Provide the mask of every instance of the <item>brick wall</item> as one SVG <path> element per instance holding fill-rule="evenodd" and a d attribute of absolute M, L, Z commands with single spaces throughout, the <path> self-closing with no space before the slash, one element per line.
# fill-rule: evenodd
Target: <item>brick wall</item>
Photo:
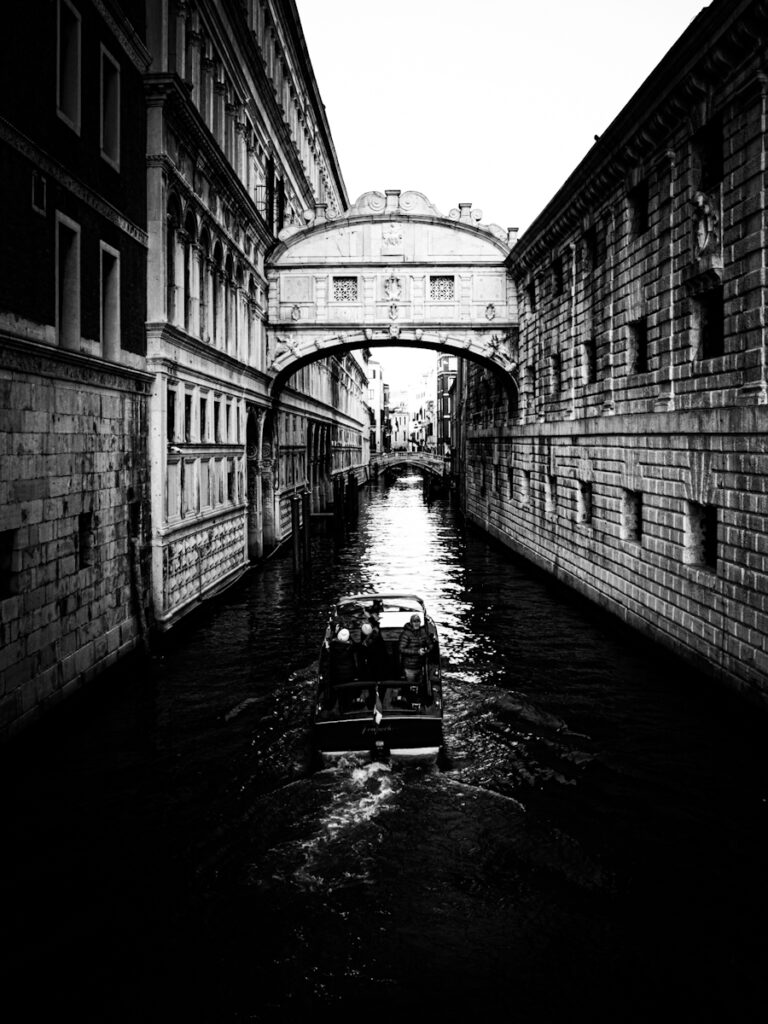
<path fill-rule="evenodd" d="M 466 373 L 466 504 L 469 517 L 507 544 L 607 608 L 768 706 L 768 489 L 766 351 L 766 137 L 768 84 L 761 67 L 768 22 L 759 3 L 719 1 L 702 12 L 511 252 L 509 268 L 520 298 L 520 329 L 516 352 L 519 395 L 511 403 L 487 373 L 471 367 Z M 713 55 L 728 50 L 730 64 L 722 68 Z"/>
<path fill-rule="evenodd" d="M 0 439 L 4 472 L 0 481 L 0 733 L 9 733 L 136 647 L 140 640 L 149 568 L 142 542 L 148 528 L 145 385 L 139 375 L 106 373 L 92 360 L 48 351 L 40 355 L 10 346 L 3 348 L 0 370 Z"/>

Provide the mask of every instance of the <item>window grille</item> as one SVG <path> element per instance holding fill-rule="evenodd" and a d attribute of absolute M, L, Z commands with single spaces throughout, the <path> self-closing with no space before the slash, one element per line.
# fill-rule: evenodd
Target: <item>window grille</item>
<path fill-rule="evenodd" d="M 454 299 L 455 295 L 455 284 L 453 276 L 432 276 L 430 279 L 430 299 L 434 301 L 450 301 Z"/>
<path fill-rule="evenodd" d="M 356 302 L 358 299 L 358 281 L 356 277 L 333 277 L 333 295 L 334 301 L 341 302 Z"/>

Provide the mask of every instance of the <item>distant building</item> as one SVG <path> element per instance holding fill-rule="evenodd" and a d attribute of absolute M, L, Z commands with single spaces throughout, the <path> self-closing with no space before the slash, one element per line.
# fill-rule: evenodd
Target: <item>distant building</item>
<path fill-rule="evenodd" d="M 436 445 L 438 453 L 446 454 L 453 445 L 452 406 L 452 396 L 456 374 L 457 359 L 453 356 L 439 355 L 437 362 L 436 389 Z"/>
<path fill-rule="evenodd" d="M 384 450 L 383 443 L 384 415 L 384 390 L 383 369 L 380 363 L 371 359 L 367 363 L 368 383 L 368 402 L 371 412 L 371 435 L 370 448 L 371 454 L 380 453 Z"/>

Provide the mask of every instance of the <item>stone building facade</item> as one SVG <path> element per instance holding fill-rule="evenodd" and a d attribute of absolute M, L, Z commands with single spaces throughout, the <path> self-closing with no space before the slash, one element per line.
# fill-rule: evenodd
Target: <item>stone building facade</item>
<path fill-rule="evenodd" d="M 331 498 L 334 473 L 362 475 L 368 446 L 364 356 L 333 354 L 281 381 L 279 403 L 274 392 L 274 338 L 268 331 L 266 257 L 281 230 L 300 222 L 305 210 L 342 214 L 347 205 L 345 188 L 293 0 L 35 0 L 15 6 L 0 63 L 0 166 L 3 184 L 0 206 L 6 241 L 0 252 L 0 683 L 0 735 L 12 732 L 139 645 L 150 630 L 168 628 L 281 542 L 291 530 L 291 498 L 310 487 L 319 507 Z"/>
<path fill-rule="evenodd" d="M 330 358 L 300 370 L 281 391 L 278 413 L 272 396 L 274 340 L 268 325 L 268 286 L 264 260 L 284 227 L 302 222 L 302 212 L 322 207 L 335 216 L 347 206 L 346 193 L 293 1 L 253 0 L 248 3 L 158 1 L 147 5 L 147 36 L 153 61 L 146 79 L 147 94 L 149 279 L 148 283 L 147 369 L 155 376 L 150 408 L 152 487 L 152 573 L 155 622 L 167 629 L 198 603 L 230 583 L 290 533 L 292 495 L 309 487 L 320 505 L 329 499 L 331 474 L 348 465 L 360 466 L 368 421 L 336 399 L 351 388 L 361 401 L 365 378 L 359 363 Z"/>
<path fill-rule="evenodd" d="M 462 365 L 460 402 L 466 402 L 464 499 L 469 517 L 499 539 L 652 637 L 670 646 L 762 704 L 768 704 L 768 369 L 766 325 L 766 161 L 768 89 L 765 60 L 768 10 L 762 2 L 717 0 L 703 10 L 512 250 L 507 264 L 519 296 L 520 322 L 515 354 L 518 389 L 510 396 L 479 368 Z"/>
<path fill-rule="evenodd" d="M 142 3 L 81 4 L 70 0 L 15 5 L 4 38 L 0 75 L 0 214 L 4 232 L 0 268 L 0 734 L 20 726 L 138 645 L 144 632 L 149 567 L 143 554 L 148 533 L 149 467 L 146 447 L 147 399 L 151 381 L 145 370 L 145 282 L 147 243 L 145 192 L 143 75 L 149 64 Z M 33 87 L 29 87 L 31 54 L 35 54 Z"/>

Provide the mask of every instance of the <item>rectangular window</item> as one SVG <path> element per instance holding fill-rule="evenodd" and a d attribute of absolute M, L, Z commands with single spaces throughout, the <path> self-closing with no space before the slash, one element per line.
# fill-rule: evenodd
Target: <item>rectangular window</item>
<path fill-rule="evenodd" d="M 354 302 L 358 301 L 358 281 L 357 277 L 333 277 L 333 300 L 337 302 Z"/>
<path fill-rule="evenodd" d="M 18 593 L 18 576 L 14 562 L 14 555 L 17 530 L 7 530 L 0 532 L 0 600 L 10 597 Z"/>
<path fill-rule="evenodd" d="M 648 229 L 650 224 L 649 205 L 649 190 L 648 181 L 644 179 L 631 189 L 628 194 L 630 213 L 630 224 L 632 236 L 639 239 Z"/>
<path fill-rule="evenodd" d="M 79 514 L 78 521 L 78 567 L 82 569 L 91 565 L 93 557 L 93 513 L 89 511 Z"/>
<path fill-rule="evenodd" d="M 209 506 L 210 502 L 209 469 L 209 460 L 201 460 L 200 465 L 200 494 L 201 508 L 205 508 Z"/>
<path fill-rule="evenodd" d="M 536 289 L 535 280 L 532 276 L 526 285 L 525 289 L 528 301 L 529 311 L 533 314 L 536 310 Z"/>
<path fill-rule="evenodd" d="M 235 478 L 235 469 L 234 460 L 227 460 L 227 501 L 232 502 L 236 501 Z"/>
<path fill-rule="evenodd" d="M 553 475 L 546 475 L 544 482 L 545 514 L 554 517 L 557 511 L 557 477 Z"/>
<path fill-rule="evenodd" d="M 716 571 L 718 559 L 718 510 L 716 506 L 706 505 L 691 501 L 685 501 L 684 537 L 684 563 Z"/>
<path fill-rule="evenodd" d="M 583 524 L 590 524 L 592 521 L 592 483 L 582 481 L 578 483 L 577 500 L 577 522 Z"/>
<path fill-rule="evenodd" d="M 512 465 L 509 465 L 507 470 L 508 486 L 509 495 L 510 501 L 514 496 L 514 469 Z"/>
<path fill-rule="evenodd" d="M 177 394 L 175 389 L 169 388 L 167 392 L 166 424 L 167 438 L 168 442 L 173 442 L 176 438 L 176 404 Z"/>
<path fill-rule="evenodd" d="M 561 255 L 557 255 L 554 259 L 552 265 L 552 276 L 553 292 L 556 297 L 563 294 L 564 286 L 563 260 Z"/>
<path fill-rule="evenodd" d="M 602 262 L 602 255 L 600 241 L 597 225 L 592 225 L 585 230 L 583 238 L 584 268 L 585 272 L 593 271 L 599 267 Z"/>
<path fill-rule="evenodd" d="M 582 358 L 582 380 L 584 385 L 588 385 L 594 383 L 596 379 L 596 342 L 594 337 L 589 337 L 583 341 L 581 354 Z"/>
<path fill-rule="evenodd" d="M 694 351 L 698 359 L 709 359 L 724 355 L 724 319 L 723 290 L 721 286 L 702 293 L 693 300 Z"/>
<path fill-rule="evenodd" d="M 32 173 L 31 205 L 34 211 L 45 216 L 47 209 L 47 178 L 35 169 Z"/>
<path fill-rule="evenodd" d="M 215 397 L 213 404 L 213 413 L 214 443 L 221 443 L 221 400 Z"/>
<path fill-rule="evenodd" d="M 231 414 L 232 412 L 231 403 L 227 402 L 225 404 L 225 441 L 229 442 L 232 440 L 231 427 Z"/>
<path fill-rule="evenodd" d="M 101 125 L 100 140 L 102 157 L 118 171 L 120 164 L 120 66 L 102 45 L 101 52 Z"/>
<path fill-rule="evenodd" d="M 57 331 L 58 343 L 62 348 L 79 349 L 81 332 L 81 294 L 80 249 L 80 226 L 61 213 L 56 214 L 56 279 Z"/>
<path fill-rule="evenodd" d="M 57 84 L 57 115 L 79 135 L 81 123 L 81 21 L 79 13 L 68 0 L 59 0 L 58 7 Z"/>
<path fill-rule="evenodd" d="M 199 436 L 202 443 L 206 442 L 208 438 L 207 420 L 208 408 L 208 399 L 206 395 L 201 395 L 199 401 Z"/>
<path fill-rule="evenodd" d="M 694 178 L 697 187 L 705 191 L 711 191 L 722 181 L 724 173 L 723 142 L 723 133 L 722 122 L 721 118 L 714 118 L 702 127 L 693 135 L 692 142 L 694 173 Z"/>
<path fill-rule="evenodd" d="M 188 393 L 184 397 L 184 442 L 192 442 L 192 395 Z"/>
<path fill-rule="evenodd" d="M 493 482 L 495 496 L 501 497 L 501 476 L 499 464 L 494 464 L 493 469 Z"/>
<path fill-rule="evenodd" d="M 120 349 L 120 257 L 118 252 L 101 242 L 101 339 L 103 356 L 114 361 L 118 360 Z"/>
<path fill-rule="evenodd" d="M 648 331 L 646 318 L 643 317 L 629 324 L 628 341 L 628 374 L 640 374 L 648 372 Z"/>
<path fill-rule="evenodd" d="M 436 276 L 430 276 L 430 300 L 435 301 L 453 301 L 455 296 L 455 281 L 453 276 L 448 276 L 438 275 Z"/>
<path fill-rule="evenodd" d="M 528 505 L 531 501 L 531 470 L 523 470 L 522 475 L 521 501 L 523 505 Z"/>
<path fill-rule="evenodd" d="M 641 543 L 643 530 L 642 515 L 643 511 L 642 492 L 630 490 L 624 490 L 622 500 L 621 533 L 622 540 L 632 542 Z"/>
<path fill-rule="evenodd" d="M 561 376 L 562 372 L 561 363 L 561 356 L 557 353 L 550 354 L 550 393 L 554 395 L 559 393 L 561 389 Z"/>

